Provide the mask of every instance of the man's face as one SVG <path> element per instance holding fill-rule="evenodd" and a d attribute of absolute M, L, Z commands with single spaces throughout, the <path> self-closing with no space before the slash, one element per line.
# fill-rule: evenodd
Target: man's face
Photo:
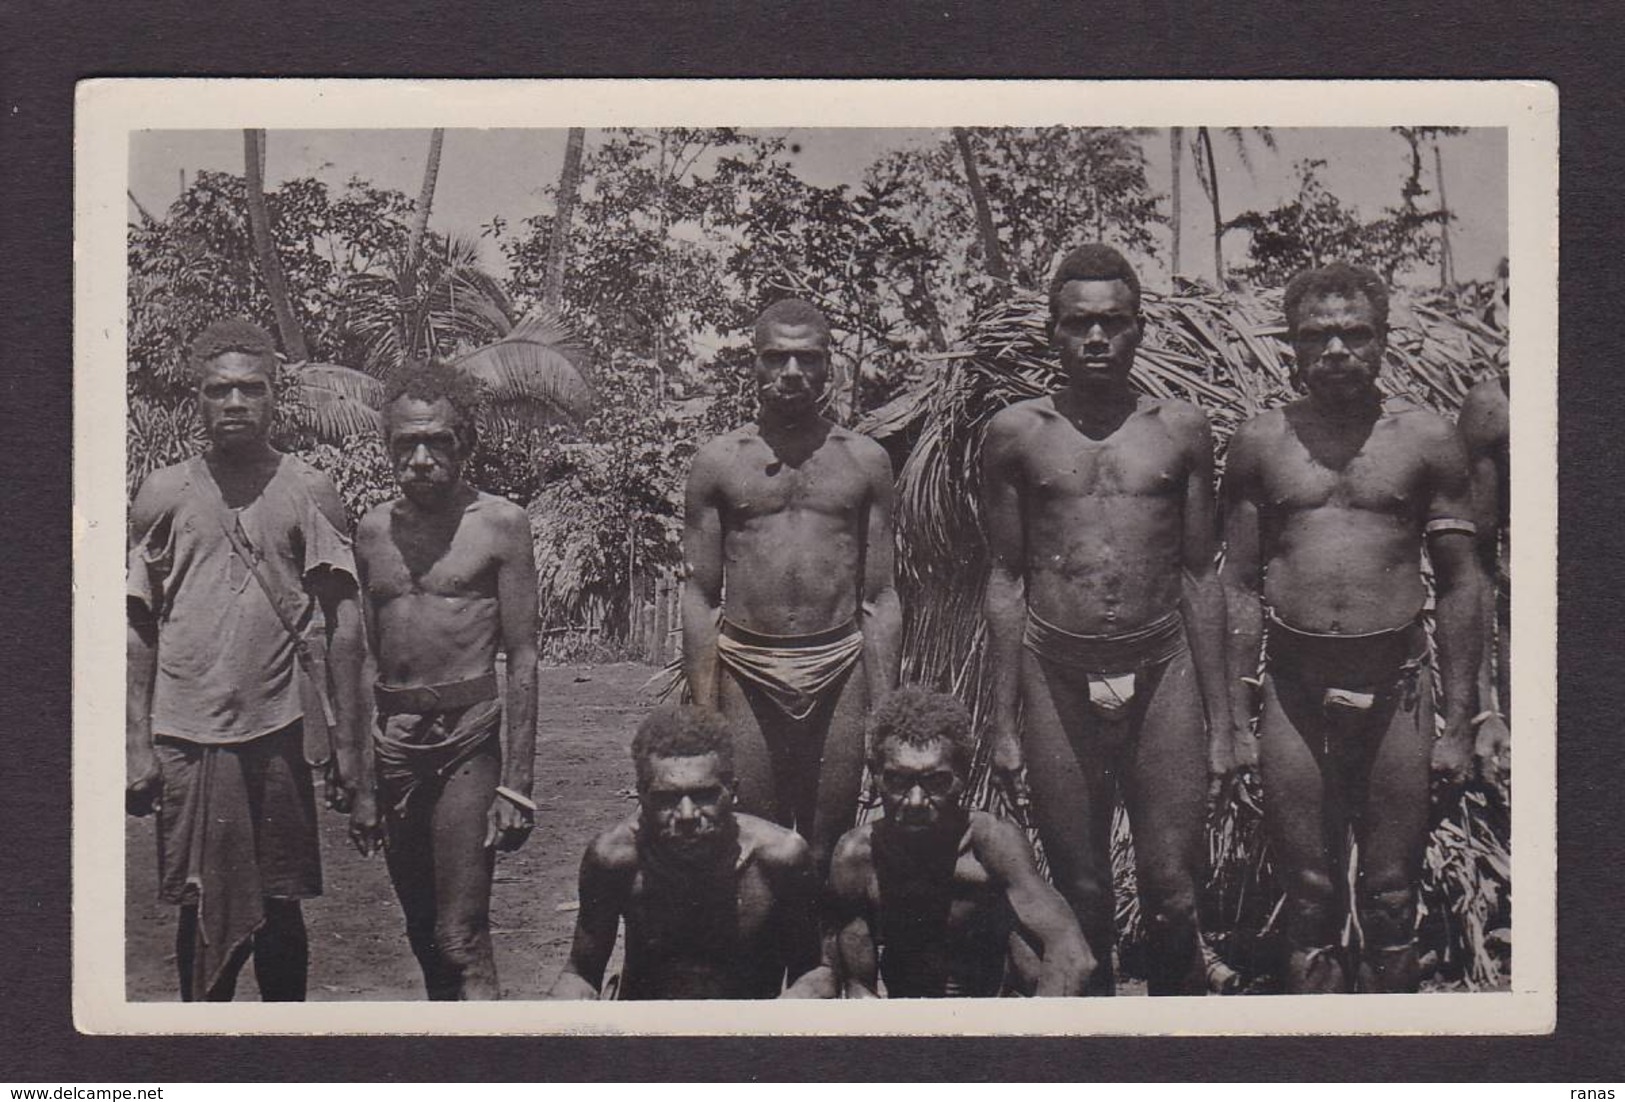
<path fill-rule="evenodd" d="M 957 807 L 965 782 L 954 769 L 949 744 L 942 739 L 925 746 L 913 746 L 892 739 L 883 744 L 880 774 L 880 787 L 886 818 L 899 829 L 909 832 L 927 832 L 943 824 Z"/>
<path fill-rule="evenodd" d="M 1121 280 L 1068 281 L 1056 297 L 1052 341 L 1060 357 L 1063 370 L 1074 386 L 1087 389 L 1121 385 L 1127 381 L 1142 332 L 1132 290 Z"/>
<path fill-rule="evenodd" d="M 240 352 L 226 352 L 207 362 L 199 379 L 198 407 L 207 436 L 217 448 L 228 451 L 261 444 L 268 437 L 275 406 L 275 399 L 271 380 L 272 364 L 268 358 Z"/>
<path fill-rule="evenodd" d="M 829 371 L 828 337 L 815 327 L 774 324 L 768 325 L 756 351 L 755 369 L 759 401 L 763 409 L 791 420 L 814 412 L 827 384 Z"/>
<path fill-rule="evenodd" d="M 1364 294 L 1345 295 L 1333 293 L 1304 299 L 1299 305 L 1291 339 L 1301 379 L 1311 395 L 1337 405 L 1365 401 L 1373 392 L 1385 349 L 1385 334 L 1377 322 L 1374 309 Z"/>
<path fill-rule="evenodd" d="M 695 756 L 673 757 L 651 756 L 647 762 L 648 780 L 639 793 L 642 821 L 653 842 L 676 857 L 693 857 L 709 852 L 711 845 L 723 838 L 733 815 L 733 787 L 724 775 L 716 753 Z"/>
<path fill-rule="evenodd" d="M 457 431 L 458 417 L 450 402 L 443 397 L 432 402 L 404 396 L 394 403 L 389 411 L 388 451 L 401 489 L 407 499 L 420 506 L 431 507 L 447 499 L 459 483 L 462 464 L 464 460 L 462 440 Z"/>

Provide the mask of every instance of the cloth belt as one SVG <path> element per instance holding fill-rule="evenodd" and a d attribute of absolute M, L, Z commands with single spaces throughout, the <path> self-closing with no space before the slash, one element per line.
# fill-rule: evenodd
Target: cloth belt
<path fill-rule="evenodd" d="M 1345 692 L 1389 689 L 1408 668 L 1418 668 L 1427 658 L 1427 637 L 1420 617 L 1396 628 L 1360 634 L 1334 634 L 1306 631 L 1285 623 L 1271 609 L 1268 614 L 1267 659 L 1271 669 L 1325 689 Z"/>
<path fill-rule="evenodd" d="M 1144 627 L 1107 635 L 1089 635 L 1072 632 L 1049 623 L 1029 608 L 1023 642 L 1026 648 L 1040 658 L 1087 675 L 1091 707 L 1102 719 L 1114 721 L 1124 718 L 1138 691 L 1139 672 L 1167 663 L 1187 649 L 1182 614 L 1177 607 Z"/>
<path fill-rule="evenodd" d="M 725 618 L 720 623 L 717 645 L 718 661 L 744 681 L 763 691 L 790 719 L 805 720 L 818 705 L 823 694 L 846 675 L 862 655 L 864 637 L 855 619 L 817 633 L 794 636 L 768 635 L 746 629 Z"/>
<path fill-rule="evenodd" d="M 378 712 L 382 715 L 411 714 L 427 714 L 452 710 L 494 699 L 498 696 L 497 678 L 494 672 L 460 682 L 420 687 L 394 687 L 378 683 L 373 687 Z"/>

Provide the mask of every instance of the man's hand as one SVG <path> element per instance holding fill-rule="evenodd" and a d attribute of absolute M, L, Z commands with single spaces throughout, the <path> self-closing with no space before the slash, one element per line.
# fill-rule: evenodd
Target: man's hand
<path fill-rule="evenodd" d="M 1510 732 L 1506 722 L 1500 715 L 1491 715 L 1478 726 L 1473 753 L 1478 774 L 1485 784 L 1491 787 L 1499 787 L 1502 781 L 1510 777 Z"/>
<path fill-rule="evenodd" d="M 586 979 L 572 971 L 564 970 L 546 994 L 546 998 L 554 1000 L 596 1000 L 600 998 L 599 992 Z"/>
<path fill-rule="evenodd" d="M 1447 725 L 1445 732 L 1434 743 L 1432 758 L 1432 770 L 1435 782 L 1446 790 L 1453 790 L 1461 785 L 1469 775 L 1474 744 L 1471 731 L 1464 722 Z"/>
<path fill-rule="evenodd" d="M 494 798 L 490 809 L 487 835 L 484 843 L 486 847 L 496 846 L 501 852 L 512 852 L 524 844 L 534 827 L 534 816 L 527 810 L 520 808 L 499 795 Z"/>
<path fill-rule="evenodd" d="M 1207 807 L 1210 816 L 1223 806 L 1238 768 L 1236 750 L 1231 731 L 1216 731 L 1208 737 L 1208 776 Z"/>
<path fill-rule="evenodd" d="M 368 857 L 382 846 L 383 830 L 375 795 L 371 790 L 347 790 L 350 804 L 349 838 L 359 853 Z"/>
<path fill-rule="evenodd" d="M 828 965 L 820 965 L 805 973 L 783 991 L 779 997 L 783 999 L 834 999 L 838 993 L 838 985 L 834 969 Z"/>
<path fill-rule="evenodd" d="M 351 812 L 354 792 L 353 786 L 348 785 L 341 771 L 336 757 L 330 757 L 323 767 L 323 796 L 324 804 L 329 810 L 342 814 Z"/>
<path fill-rule="evenodd" d="M 143 817 L 155 811 L 161 803 L 162 782 L 158 762 L 149 749 L 142 753 L 132 753 L 127 759 L 126 813 L 138 817 Z"/>

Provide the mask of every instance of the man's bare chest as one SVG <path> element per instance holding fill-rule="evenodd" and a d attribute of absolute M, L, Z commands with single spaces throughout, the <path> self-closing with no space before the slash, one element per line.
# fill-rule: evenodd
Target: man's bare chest
<path fill-rule="evenodd" d="M 676 952 L 702 951 L 707 947 L 720 951 L 761 937 L 768 928 L 776 901 L 770 883 L 761 869 L 752 862 L 729 877 L 704 876 L 681 881 L 639 874 L 634 881 L 628 908 L 628 925 L 636 928 L 638 938 L 649 948 L 667 947 Z"/>
<path fill-rule="evenodd" d="M 1391 433 L 1374 434 L 1361 445 L 1346 449 L 1343 454 L 1317 454 L 1294 437 L 1287 437 L 1266 461 L 1262 472 L 1263 506 L 1270 511 L 1293 513 L 1329 508 L 1401 515 L 1412 513 L 1425 506 L 1428 495 L 1426 463 L 1416 449 Z"/>
<path fill-rule="evenodd" d="M 1138 421 L 1127 424 L 1103 440 L 1093 439 L 1058 421 L 1031 439 L 1023 456 L 1028 493 L 1040 500 L 1129 497 L 1150 498 L 1175 497 L 1183 491 L 1190 465 L 1176 441 L 1159 427 Z"/>
<path fill-rule="evenodd" d="M 433 531 L 419 531 L 404 526 L 366 542 L 359 549 L 364 560 L 369 598 L 378 601 L 413 595 L 429 595 L 447 597 L 488 597 L 496 595 L 496 562 L 489 537 L 481 524 L 467 519 L 449 539 Z"/>
<path fill-rule="evenodd" d="M 866 482 L 854 464 L 835 457 L 815 456 L 798 467 L 772 461 L 744 464 L 724 486 L 723 495 L 727 515 L 738 522 L 796 512 L 812 513 L 834 518 L 856 517 L 867 502 Z"/>

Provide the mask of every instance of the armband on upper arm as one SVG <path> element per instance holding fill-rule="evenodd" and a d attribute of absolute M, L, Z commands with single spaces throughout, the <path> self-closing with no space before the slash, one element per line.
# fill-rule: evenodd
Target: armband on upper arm
<path fill-rule="evenodd" d="M 1471 536 L 1477 536 L 1477 528 L 1475 523 L 1469 520 L 1454 518 L 1439 518 L 1428 521 L 1424 529 L 1425 536 L 1433 536 L 1452 532 L 1456 532 Z"/>

